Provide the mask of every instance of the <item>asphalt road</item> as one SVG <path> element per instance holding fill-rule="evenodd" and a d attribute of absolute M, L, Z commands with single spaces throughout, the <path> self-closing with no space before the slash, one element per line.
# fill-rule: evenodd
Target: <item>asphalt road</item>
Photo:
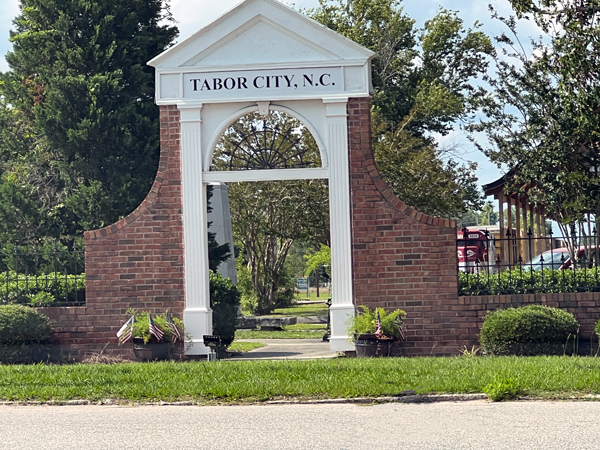
<path fill-rule="evenodd" d="M 490 403 L 483 401 L 458 403 L 410 404 L 388 404 L 372 406 L 342 405 L 316 405 L 228 406 L 206 407 L 176 406 L 113 407 L 107 406 L 0 406 L 0 449 L 146 449 L 150 448 L 231 450 L 240 449 L 453 449 L 469 450 L 524 449 L 600 449 L 600 402 L 532 402 Z"/>

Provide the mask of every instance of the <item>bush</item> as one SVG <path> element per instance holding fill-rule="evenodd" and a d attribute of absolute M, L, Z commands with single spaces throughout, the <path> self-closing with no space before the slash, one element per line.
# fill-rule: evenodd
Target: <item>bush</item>
<path fill-rule="evenodd" d="M 560 309 L 539 305 L 531 305 L 519 308 L 509 308 L 505 310 L 498 310 L 487 315 L 480 334 L 480 343 L 485 353 L 493 355 L 528 355 L 551 354 L 564 354 L 566 350 L 566 345 L 569 339 L 575 339 L 579 327 L 577 321 L 571 313 Z"/>
<path fill-rule="evenodd" d="M 9 304 L 28 304 L 36 306 L 52 306 L 58 303 L 73 303 L 78 304 L 85 303 L 85 274 L 77 275 L 66 275 L 59 273 L 51 273 L 39 276 L 31 275 L 19 274 L 15 272 L 0 272 L 0 303 Z"/>
<path fill-rule="evenodd" d="M 44 344 L 49 343 L 52 337 L 52 328 L 48 317 L 31 308 L 19 305 L 0 305 L 0 345 L 23 345 Z"/>
<path fill-rule="evenodd" d="M 525 294 L 546 293 L 563 293 L 600 291 L 600 268 L 595 267 L 591 269 L 585 268 L 574 270 L 557 270 L 547 269 L 536 271 L 530 271 L 519 268 L 493 273 L 471 273 L 459 272 L 459 296 L 495 295 Z"/>
<path fill-rule="evenodd" d="M 229 279 L 224 279 L 218 274 L 210 271 L 210 295 L 211 307 L 213 311 L 213 334 L 220 336 L 223 347 L 227 347 L 233 342 L 238 318 L 238 311 L 240 304 L 240 294 L 238 290 Z"/>
<path fill-rule="evenodd" d="M 52 328 L 48 317 L 31 308 L 19 305 L 1 305 L 0 310 L 0 363 L 28 363 L 46 361 L 52 352 L 48 345 L 52 337 Z"/>

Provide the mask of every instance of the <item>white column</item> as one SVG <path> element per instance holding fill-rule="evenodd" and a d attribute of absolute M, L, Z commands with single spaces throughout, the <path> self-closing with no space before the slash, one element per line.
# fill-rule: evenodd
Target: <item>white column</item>
<path fill-rule="evenodd" d="M 354 345 L 348 341 L 348 336 L 346 331 L 348 319 L 354 314 L 352 275 L 351 230 L 350 205 L 349 156 L 347 114 L 347 98 L 337 99 L 323 99 L 326 106 L 327 136 L 326 138 L 330 169 L 329 186 L 331 243 L 331 266 L 332 290 L 330 350 L 335 351 L 349 351 L 354 350 Z"/>
<path fill-rule="evenodd" d="M 184 242 L 185 293 L 186 305 L 184 312 L 185 333 L 191 335 L 193 346 L 185 353 L 189 355 L 202 355 L 210 353 L 210 349 L 203 344 L 203 336 L 212 334 L 212 311 L 210 307 L 209 275 L 207 229 L 207 209 L 206 186 L 202 181 L 201 118 L 202 106 L 186 107 L 180 106 L 182 162 Z"/>

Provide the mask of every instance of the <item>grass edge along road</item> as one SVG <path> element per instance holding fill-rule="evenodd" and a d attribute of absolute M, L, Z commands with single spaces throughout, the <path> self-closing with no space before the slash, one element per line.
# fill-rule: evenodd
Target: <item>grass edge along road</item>
<path fill-rule="evenodd" d="M 300 361 L 222 361 L 211 363 L 185 362 L 129 363 L 109 365 L 0 365 L 0 399 L 11 401 L 62 401 L 80 399 L 99 401 L 110 398 L 125 402 L 176 401 L 191 401 L 201 404 L 258 402 L 272 399 L 291 398 L 311 399 L 392 396 L 410 388 L 419 393 L 479 393 L 492 384 L 508 383 L 521 395 L 544 398 L 568 398 L 600 393 L 600 359 L 589 357 L 451 357 L 447 358 L 411 358 L 347 359 Z"/>

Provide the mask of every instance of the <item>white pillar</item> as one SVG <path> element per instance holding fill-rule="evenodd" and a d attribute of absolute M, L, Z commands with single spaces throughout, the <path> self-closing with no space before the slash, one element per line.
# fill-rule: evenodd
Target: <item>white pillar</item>
<path fill-rule="evenodd" d="M 184 312 L 185 333 L 191 335 L 193 346 L 185 353 L 189 355 L 202 355 L 210 353 L 210 349 L 203 344 L 203 336 L 212 334 L 212 311 L 210 307 L 209 275 L 207 229 L 207 207 L 206 186 L 202 181 L 201 120 L 202 105 L 191 107 L 180 107 L 182 161 L 184 244 L 185 292 L 186 306 Z"/>
<path fill-rule="evenodd" d="M 330 172 L 329 185 L 330 209 L 331 249 L 332 303 L 330 310 L 331 314 L 331 324 L 330 347 L 331 351 L 350 351 L 355 349 L 353 343 L 349 342 L 346 330 L 348 320 L 354 313 L 352 275 L 350 200 L 349 157 L 347 114 L 347 98 L 323 99 L 326 106 L 327 136 L 326 138 Z"/>

